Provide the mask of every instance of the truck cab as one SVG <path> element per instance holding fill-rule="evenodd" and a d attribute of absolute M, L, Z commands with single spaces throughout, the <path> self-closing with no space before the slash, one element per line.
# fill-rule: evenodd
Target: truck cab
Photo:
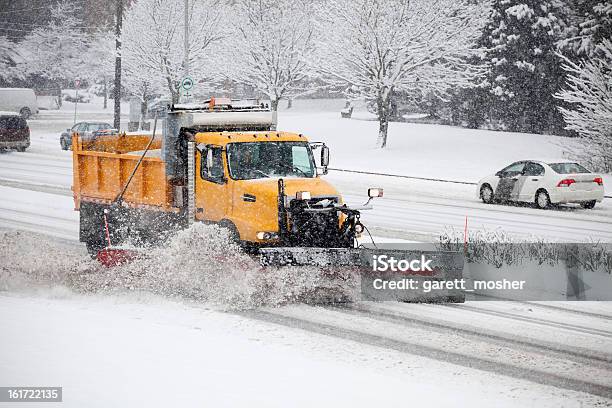
<path fill-rule="evenodd" d="M 195 216 L 196 220 L 218 222 L 230 228 L 239 240 L 257 244 L 278 245 L 339 246 L 338 232 L 346 218 L 331 208 L 342 204 L 341 196 L 331 184 L 320 177 L 326 170 L 329 154 L 326 146 L 319 143 L 311 145 L 304 135 L 290 132 L 270 131 L 254 131 L 250 132 L 219 132 L 197 133 L 195 137 L 196 149 Z M 313 149 L 321 150 L 321 164 L 317 166 Z M 290 219 L 283 223 L 285 217 Z"/>

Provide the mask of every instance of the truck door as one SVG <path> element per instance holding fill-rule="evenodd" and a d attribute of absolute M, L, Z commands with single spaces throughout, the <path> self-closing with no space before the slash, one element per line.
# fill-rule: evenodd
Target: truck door
<path fill-rule="evenodd" d="M 223 149 L 219 146 L 207 145 L 200 149 L 196 157 L 196 196 L 195 200 L 196 212 L 196 219 L 217 222 L 225 218 L 228 207 L 227 202 L 228 192 L 228 188 L 225 164 L 223 158 Z"/>

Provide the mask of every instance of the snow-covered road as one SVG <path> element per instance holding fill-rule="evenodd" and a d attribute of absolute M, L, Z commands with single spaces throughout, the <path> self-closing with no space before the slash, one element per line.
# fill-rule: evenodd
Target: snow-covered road
<path fill-rule="evenodd" d="M 342 307 L 327 307 L 298 304 L 226 313 L 182 298 L 170 300 L 122 288 L 116 296 L 79 295 L 64 287 L 29 288 L 4 292 L 0 281 L 0 384 L 47 384 L 64 386 L 64 406 L 146 405 L 151 406 L 310 406 L 317 405 L 347 407 L 411 404 L 420 406 L 573 407 L 612 406 L 612 302 L 468 302 L 463 305 L 431 305 L 360 302 Z M 473 186 L 330 172 L 328 179 L 338 187 L 350 204 L 364 201 L 367 186 L 385 187 L 385 197 L 376 201 L 374 210 L 364 213 L 363 219 L 377 237 L 431 241 L 447 227 L 462 231 L 467 215 L 469 230 L 502 230 L 523 238 L 532 236 L 562 241 L 612 240 L 612 205 L 609 199 L 591 211 L 572 208 L 544 211 L 525 207 L 484 205 L 474 198 Z M 86 257 L 78 242 L 78 213 L 73 210 L 71 155 L 59 149 L 59 132 L 70 125 L 70 111 L 46 112 L 32 122 L 32 147 L 24 153 L 0 153 L 0 230 L 15 229 L 40 233 L 33 241 L 48 249 L 61 244 Z M 9 270 L 19 262 L 5 258 L 0 261 L 0 272 Z M 310 122 L 305 111 L 294 124 Z M 355 128 L 355 123 L 337 120 L 337 125 Z M 91 114 L 101 120 L 105 116 L 94 110 Z M 2 249 L 19 243 L 1 242 Z M 433 169 L 438 177 L 445 166 Z M 449 178 L 469 177 L 468 173 Z"/>
<path fill-rule="evenodd" d="M 385 197 L 375 201 L 375 210 L 364 212 L 363 219 L 376 235 L 391 238 L 426 241 L 434 240 L 447 228 L 463 231 L 467 217 L 469 231 L 489 231 L 502 230 L 506 233 L 523 239 L 538 238 L 549 240 L 571 242 L 599 241 L 612 243 L 612 199 L 607 199 L 592 210 L 570 207 L 544 211 L 524 206 L 494 205 L 485 205 L 476 198 L 474 186 L 339 172 L 331 171 L 326 178 L 339 188 L 348 203 L 360 203 L 365 201 L 367 187 L 385 187 Z M 59 146 L 59 133 L 69 125 L 72 111 L 44 112 L 36 119 L 30 121 L 32 132 L 32 146 L 24 153 L 10 152 L 0 153 L 0 185 L 46 192 L 72 195 L 70 189 L 72 182 L 72 160 L 70 152 L 62 151 Z M 281 122 L 286 128 L 295 130 L 306 123 L 312 128 L 319 118 L 321 125 L 320 131 L 313 130 L 316 139 L 325 140 L 326 127 L 334 120 L 319 113 L 304 112 L 298 116 L 293 113 Z M 430 176 L 452 179 L 473 177 L 475 164 L 470 158 L 456 157 L 456 163 L 470 162 L 471 170 L 467 172 L 443 171 L 447 167 L 452 168 L 453 164 L 431 168 Z M 348 160 L 338 144 L 337 130 L 328 142 L 340 150 L 338 160 L 342 167 L 371 169 L 373 164 L 366 162 L 358 163 Z M 0 218 L 14 218 L 15 209 L 0 203 Z M 355 122 L 337 119 L 333 122 L 338 127 L 343 126 L 347 129 L 355 129 Z M 73 207 L 64 199 L 65 219 L 74 219 L 69 213 Z M 14 191 L 0 199 L 9 198 L 13 203 L 21 196 Z M 92 109 L 91 116 L 98 120 L 105 119 L 104 114 Z M 40 202 L 28 193 L 24 193 L 25 202 Z M 486 174 L 489 170 L 485 165 L 480 164 L 480 175 Z M 422 176 L 424 170 L 408 167 L 406 171 L 419 172 Z M 544 151 L 548 145 L 541 140 L 538 150 Z M 389 162 L 390 168 L 400 169 L 397 162 Z M 397 157 L 397 151 L 391 149 L 389 157 Z M 366 128 L 370 123 L 362 121 L 356 121 Z M 449 162 L 449 158 L 445 155 L 443 161 Z M 551 144 L 549 148 L 554 151 L 555 145 Z M 508 145 L 514 146 L 511 140 Z"/>
<path fill-rule="evenodd" d="M 363 312 L 359 304 L 352 308 L 331 308 L 300 305 L 224 314 L 200 305 L 162 299 L 141 293 L 105 297 L 74 295 L 63 288 L 38 290 L 37 294 L 0 292 L 0 320 L 3 326 L 0 383 L 63 385 L 65 406 L 143 405 L 152 406 L 336 406 L 340 407 L 393 406 L 410 401 L 411 405 L 434 407 L 464 406 L 489 407 L 584 407 L 607 406 L 612 403 L 612 359 L 609 333 L 592 334 L 566 328 L 559 331 L 545 324 L 584 312 L 574 305 L 576 312 L 553 312 L 533 304 L 499 303 L 495 305 L 512 315 L 529 314 L 543 322 L 528 324 L 517 332 L 511 316 L 495 326 L 502 335 L 495 337 L 487 329 L 491 324 L 488 314 L 468 313 L 453 321 L 454 307 L 437 305 L 374 305 L 378 312 Z M 591 348 L 572 353 L 562 349 L 569 343 L 562 336 L 580 339 Z M 421 316 L 424 307 L 439 316 L 435 323 L 427 319 L 411 320 L 411 316 Z M 541 342 L 532 332 L 550 332 L 555 344 Z M 611 318 L 585 316 L 595 326 L 608 325 Z M 446 317 L 452 324 L 438 324 Z M 461 323 L 463 331 L 452 328 Z"/>

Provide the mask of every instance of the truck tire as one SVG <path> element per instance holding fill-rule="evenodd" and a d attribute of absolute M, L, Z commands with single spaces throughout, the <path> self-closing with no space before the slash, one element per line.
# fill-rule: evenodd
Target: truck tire
<path fill-rule="evenodd" d="M 106 247 L 98 242 L 86 242 L 85 245 L 88 253 L 92 259 L 96 259 L 99 252 L 100 251 Z"/>
<path fill-rule="evenodd" d="M 79 227 L 79 240 L 85 243 L 87 249 L 90 255 L 94 258 L 97 256 L 98 251 L 106 247 L 106 242 L 104 232 L 103 218 L 104 214 L 104 207 L 96 204 L 82 202 L 80 206 L 79 215 L 80 220 Z"/>

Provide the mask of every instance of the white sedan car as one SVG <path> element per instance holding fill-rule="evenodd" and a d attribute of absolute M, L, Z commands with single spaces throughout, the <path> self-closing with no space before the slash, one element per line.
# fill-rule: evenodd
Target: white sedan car
<path fill-rule="evenodd" d="M 547 208 L 554 204 L 579 203 L 583 208 L 592 209 L 597 202 L 601 202 L 605 196 L 602 176 L 592 173 L 578 163 L 560 160 L 552 161 L 525 160 L 513 163 L 498 172 L 479 181 L 477 192 L 483 202 L 488 203 L 509 201 L 533 203 L 540 208 Z"/>

